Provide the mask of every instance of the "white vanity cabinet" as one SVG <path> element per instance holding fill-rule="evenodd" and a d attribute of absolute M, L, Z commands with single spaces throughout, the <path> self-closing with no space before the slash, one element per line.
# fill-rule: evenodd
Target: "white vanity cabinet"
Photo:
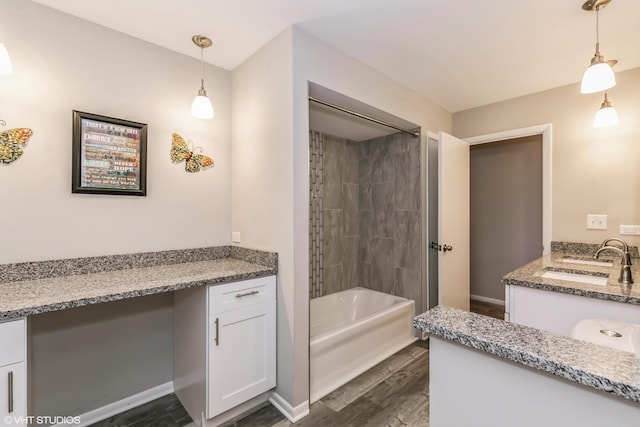
<path fill-rule="evenodd" d="M 505 285 L 505 320 L 515 323 L 533 327 L 567 336 L 571 335 L 573 327 L 580 321 L 587 318 L 598 318 L 622 321 L 631 323 L 640 324 L 640 306 L 632 304 L 544 290 L 513 285 Z"/>
<path fill-rule="evenodd" d="M 26 319 L 21 319 L 0 322 L 0 421 L 9 424 L 20 424 L 19 419 L 27 416 L 26 358 Z M 7 422 L 10 418 L 12 422 Z"/>
<path fill-rule="evenodd" d="M 174 294 L 174 384 L 175 392 L 197 425 L 218 425 L 210 420 L 221 414 L 236 408 L 276 386 L 276 298 L 275 275 L 203 288 L 181 290 Z"/>

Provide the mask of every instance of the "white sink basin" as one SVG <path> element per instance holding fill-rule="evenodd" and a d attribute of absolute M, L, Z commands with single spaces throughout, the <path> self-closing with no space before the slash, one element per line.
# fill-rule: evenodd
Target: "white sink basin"
<path fill-rule="evenodd" d="M 609 267 L 613 266 L 613 262 L 607 261 L 601 261 L 593 259 L 567 258 L 563 258 L 560 262 L 567 263 L 580 264 L 585 265 L 602 266 Z"/>
<path fill-rule="evenodd" d="M 552 270 L 547 270 L 539 276 L 541 277 L 553 279 L 570 281 L 583 283 L 588 284 L 604 286 L 607 284 L 608 278 L 609 277 L 605 277 L 596 275 L 575 273 L 573 272 L 556 271 Z"/>
<path fill-rule="evenodd" d="M 597 344 L 602 345 L 621 350 L 640 354 L 640 325 L 617 321 L 601 319 L 584 319 L 576 324 L 572 331 L 572 337 Z"/>

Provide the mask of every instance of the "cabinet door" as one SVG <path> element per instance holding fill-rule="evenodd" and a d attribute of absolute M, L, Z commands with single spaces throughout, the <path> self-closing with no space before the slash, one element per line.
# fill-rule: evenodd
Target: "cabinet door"
<path fill-rule="evenodd" d="M 268 390 L 275 386 L 276 325 L 275 318 L 276 301 L 270 301 L 220 313 L 212 313 L 210 317 L 209 331 L 208 382 L 208 403 L 207 418 L 211 418 Z"/>
<path fill-rule="evenodd" d="M 8 425 L 12 424 L 17 425 L 26 424 L 24 418 L 27 414 L 26 407 L 26 384 L 25 363 L 22 362 L 0 367 L 0 421 Z"/>

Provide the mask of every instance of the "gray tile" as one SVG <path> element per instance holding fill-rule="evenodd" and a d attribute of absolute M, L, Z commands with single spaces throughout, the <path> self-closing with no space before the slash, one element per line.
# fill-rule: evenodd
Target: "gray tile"
<path fill-rule="evenodd" d="M 362 182 L 358 185 L 359 189 L 359 194 L 358 201 L 360 210 L 367 210 L 371 209 L 371 182 L 364 183 Z"/>
<path fill-rule="evenodd" d="M 359 236 L 348 236 L 343 238 L 343 248 L 342 250 L 343 254 L 342 259 L 343 264 L 348 265 L 354 265 L 358 263 L 359 245 Z"/>
<path fill-rule="evenodd" d="M 371 264 L 360 261 L 358 264 L 358 278 L 360 287 L 371 288 Z"/>
<path fill-rule="evenodd" d="M 419 153 L 414 153 L 410 151 L 405 151 L 394 155 L 394 191 L 393 196 L 395 209 L 420 210 L 420 198 L 421 190 Z"/>
<path fill-rule="evenodd" d="M 327 295 L 338 292 L 342 290 L 343 270 L 342 264 L 335 264 L 337 265 L 326 266 L 324 267 L 323 288 L 323 295 Z"/>
<path fill-rule="evenodd" d="M 360 221 L 359 222 L 360 239 L 359 260 L 364 262 L 371 263 L 371 245 L 370 241 L 373 236 L 372 230 L 373 218 L 373 212 L 368 210 L 361 210 L 359 214 Z"/>
<path fill-rule="evenodd" d="M 358 145 L 359 143 L 351 141 L 346 142 L 345 156 L 345 160 L 342 173 L 342 180 L 343 184 L 346 183 L 359 184 L 359 150 Z"/>
<path fill-rule="evenodd" d="M 323 260 L 325 267 L 329 265 L 334 265 L 342 262 L 342 248 L 343 226 L 343 210 L 323 210 L 323 252 L 324 256 Z"/>
<path fill-rule="evenodd" d="M 393 155 L 389 142 L 384 138 L 378 138 L 370 141 L 371 147 L 371 182 L 374 183 L 393 182 Z"/>
<path fill-rule="evenodd" d="M 358 184 L 343 184 L 342 196 L 343 198 L 344 222 L 344 236 L 355 236 L 359 234 L 359 219 Z"/>
<path fill-rule="evenodd" d="M 324 209 L 342 209 L 342 172 L 344 161 L 344 143 L 333 138 L 325 137 L 325 145 L 323 177 L 323 205 Z"/>
<path fill-rule="evenodd" d="M 421 250 L 422 232 L 421 215 L 419 211 L 395 211 L 393 217 L 392 225 L 394 242 L 394 261 L 396 266 L 406 268 L 417 270 L 421 269 Z"/>
<path fill-rule="evenodd" d="M 390 183 L 384 183 L 372 184 L 371 193 L 372 202 L 373 222 L 371 226 L 372 237 L 380 237 L 389 238 L 393 237 L 393 231 L 392 229 L 394 220 L 393 215 L 394 211 L 393 206 L 393 184 L 389 182 Z"/>
<path fill-rule="evenodd" d="M 415 270 L 399 268 L 396 268 L 396 289 L 395 294 L 415 301 L 416 314 L 421 313 L 422 289 L 421 274 L 420 270 Z"/>
<path fill-rule="evenodd" d="M 358 257 L 359 247 L 359 236 L 343 237 L 343 276 L 342 289 L 349 289 L 358 286 L 359 282 Z"/>
<path fill-rule="evenodd" d="M 387 293 L 393 293 L 395 270 L 393 260 L 393 239 L 374 238 L 371 240 L 372 252 L 371 277 L 371 289 L 377 290 Z"/>

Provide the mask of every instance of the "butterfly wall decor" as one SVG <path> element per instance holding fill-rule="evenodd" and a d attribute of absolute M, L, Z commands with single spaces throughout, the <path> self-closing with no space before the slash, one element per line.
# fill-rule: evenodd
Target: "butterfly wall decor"
<path fill-rule="evenodd" d="M 16 128 L 3 131 L 0 132 L 0 164 L 10 164 L 17 160 L 23 153 L 21 146 L 27 145 L 26 144 L 34 132 L 28 128 Z M 6 124 L 3 120 L 2 125 Z"/>
<path fill-rule="evenodd" d="M 185 160 L 185 171 L 193 173 L 198 172 L 202 169 L 205 169 L 214 165 L 214 162 L 212 158 L 202 154 L 194 154 L 194 151 L 198 149 L 202 152 L 202 148 L 198 147 L 190 149 L 186 141 L 177 133 L 173 133 L 172 138 L 172 144 L 170 156 L 173 163 L 179 163 Z"/>

